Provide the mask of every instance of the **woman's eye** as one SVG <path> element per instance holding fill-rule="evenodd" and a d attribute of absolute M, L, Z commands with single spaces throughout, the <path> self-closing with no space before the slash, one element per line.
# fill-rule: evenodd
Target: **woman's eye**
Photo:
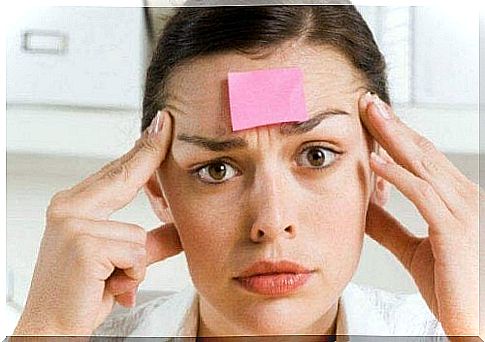
<path fill-rule="evenodd" d="M 203 181 L 209 183 L 221 183 L 233 177 L 237 174 L 236 170 L 230 165 L 224 162 L 215 162 L 199 168 L 196 172 L 199 178 Z"/>
<path fill-rule="evenodd" d="M 298 164 L 301 165 L 312 168 L 323 168 L 327 167 L 332 164 L 336 157 L 337 152 L 321 146 L 312 146 L 307 148 L 299 155 L 298 160 Z"/>

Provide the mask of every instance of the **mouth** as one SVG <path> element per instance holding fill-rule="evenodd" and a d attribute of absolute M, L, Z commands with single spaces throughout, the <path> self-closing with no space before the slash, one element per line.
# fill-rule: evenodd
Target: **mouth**
<path fill-rule="evenodd" d="M 275 297 L 288 295 L 296 292 L 306 284 L 312 276 L 314 271 L 292 262 L 288 261 L 273 262 L 265 261 L 261 261 L 252 265 L 238 276 L 234 279 L 241 287 L 250 292 L 266 296 Z"/>

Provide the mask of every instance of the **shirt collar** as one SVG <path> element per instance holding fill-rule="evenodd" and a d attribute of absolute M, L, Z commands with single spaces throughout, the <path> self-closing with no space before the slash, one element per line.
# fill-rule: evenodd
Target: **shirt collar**
<path fill-rule="evenodd" d="M 153 312 L 133 331 L 131 335 L 150 336 L 180 336 L 193 337 L 197 335 L 199 319 L 199 297 L 193 284 L 190 285 L 155 308 Z M 341 335 L 364 335 L 387 336 L 391 335 L 390 330 L 386 322 L 359 287 L 353 283 L 349 283 L 344 290 L 339 299 L 336 327 L 337 341 L 344 341 Z M 350 340 L 347 337 L 345 341 Z"/>
<path fill-rule="evenodd" d="M 377 307 L 369 300 L 368 296 L 357 284 L 349 283 L 344 290 L 339 299 L 339 308 L 337 316 L 337 320 L 336 335 L 346 335 L 351 338 L 344 341 L 352 340 L 352 336 L 364 335 L 373 336 L 391 336 L 391 330 L 387 322 L 381 314 Z"/>

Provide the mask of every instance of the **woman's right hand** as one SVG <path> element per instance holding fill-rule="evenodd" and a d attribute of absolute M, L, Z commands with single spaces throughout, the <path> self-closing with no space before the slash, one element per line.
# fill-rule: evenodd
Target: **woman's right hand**
<path fill-rule="evenodd" d="M 136 144 L 134 148 L 122 157 L 110 163 L 72 188 L 57 193 L 52 199 L 46 213 L 46 225 L 25 308 L 13 335 L 90 335 L 105 319 L 112 310 L 115 301 L 126 306 L 133 306 L 138 285 L 145 278 L 146 266 L 179 253 L 182 249 L 174 224 L 168 224 L 148 232 L 138 225 L 109 220 L 110 214 L 130 203 L 164 160 L 170 145 L 172 125 L 170 115 L 161 111 L 159 120 L 155 119 Z"/>

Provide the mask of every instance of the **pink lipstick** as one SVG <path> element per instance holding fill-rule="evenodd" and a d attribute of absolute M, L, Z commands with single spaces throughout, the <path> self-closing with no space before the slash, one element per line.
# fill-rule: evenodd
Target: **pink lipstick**
<path fill-rule="evenodd" d="M 261 261 L 255 263 L 239 275 L 235 279 L 242 287 L 251 292 L 267 296 L 284 296 L 295 292 L 305 284 L 312 275 L 312 271 L 298 264 L 288 261 L 273 262 L 265 261 Z"/>

